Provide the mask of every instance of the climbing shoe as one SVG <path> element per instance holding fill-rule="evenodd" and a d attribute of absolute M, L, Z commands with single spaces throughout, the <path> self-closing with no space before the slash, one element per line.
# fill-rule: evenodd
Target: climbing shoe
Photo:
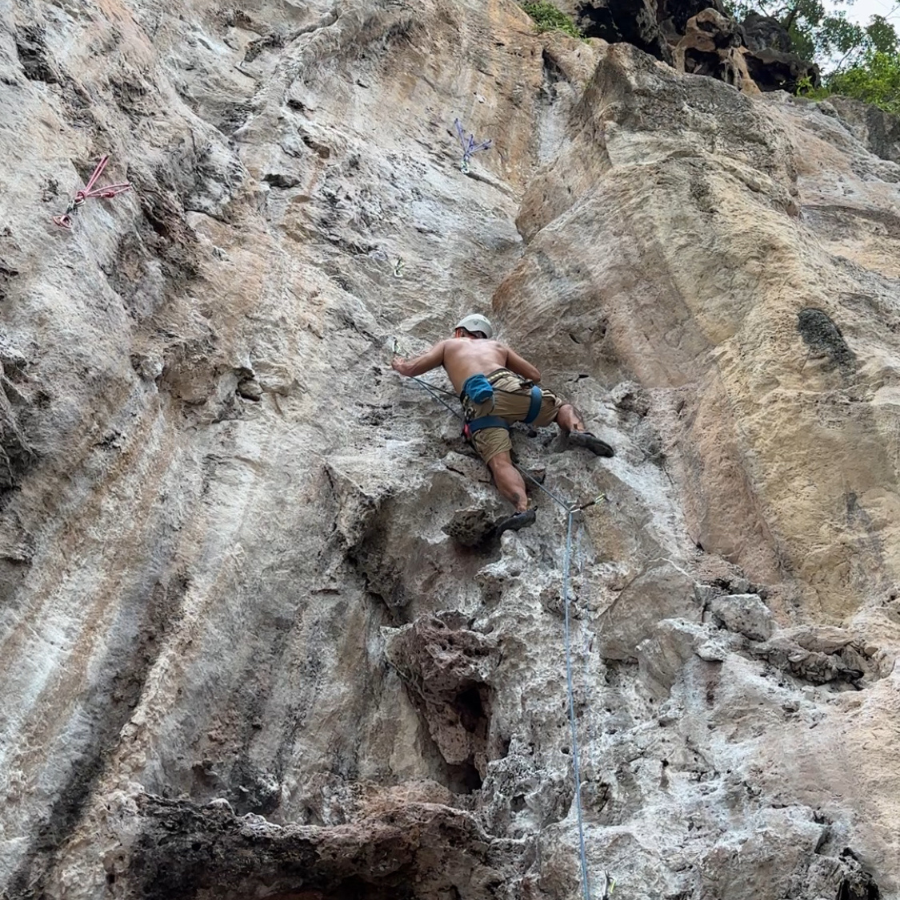
<path fill-rule="evenodd" d="M 573 431 L 568 434 L 567 447 L 582 447 L 587 449 L 599 456 L 608 457 L 614 456 L 614 450 L 610 445 L 592 434 L 588 432 L 581 432 Z"/>
<path fill-rule="evenodd" d="M 536 513 L 534 509 L 530 509 L 525 511 L 517 513 L 497 523 L 494 532 L 497 537 L 507 530 L 512 530 L 516 531 L 534 524 L 536 517 Z"/>

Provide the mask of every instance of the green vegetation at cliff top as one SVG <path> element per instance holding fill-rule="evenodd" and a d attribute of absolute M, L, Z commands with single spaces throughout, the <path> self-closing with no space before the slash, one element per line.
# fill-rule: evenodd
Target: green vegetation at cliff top
<path fill-rule="evenodd" d="M 539 32 L 560 31 L 576 38 L 583 38 L 582 33 L 569 17 L 551 3 L 544 0 L 537 0 L 537 2 L 522 2 L 522 7 L 534 21 Z"/>

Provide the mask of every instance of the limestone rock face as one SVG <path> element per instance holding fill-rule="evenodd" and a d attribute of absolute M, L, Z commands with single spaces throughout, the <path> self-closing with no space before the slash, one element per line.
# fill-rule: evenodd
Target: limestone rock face
<path fill-rule="evenodd" d="M 687 21 L 684 31 L 684 35 L 677 43 L 674 53 L 676 67 L 681 72 L 704 75 L 718 79 L 748 93 L 754 93 L 758 87 L 751 77 L 745 60 L 746 52 L 742 46 L 743 35 L 737 23 L 713 9 L 705 9 Z"/>
<path fill-rule="evenodd" d="M 900 695 L 895 663 L 900 642 L 900 336 L 900 165 L 890 149 L 894 124 L 849 107 L 743 94 L 719 80 L 678 72 L 632 46 L 535 34 L 528 16 L 509 0 L 352 0 L 243 4 L 110 0 L 94 5 L 23 0 L 0 7 L 0 637 L 2 641 L 0 891 L 8 900 L 245 900 L 449 900 L 577 898 L 586 871 L 593 897 L 666 898 L 770 900 L 900 896 Z M 502 339 L 531 361 L 617 453 L 609 460 L 563 444 L 550 429 L 514 429 L 513 444 L 538 516 L 533 527 L 489 540 L 456 540 L 509 511 L 459 433 L 455 399 L 440 371 L 415 384 L 390 370 L 392 349 L 410 357 L 442 337 L 466 311 L 490 314 Z M 105 153 L 111 158 L 99 185 L 129 181 L 132 191 L 79 204 L 69 231 L 54 225 Z M 493 144 L 463 163 L 455 118 L 468 135 Z"/>
<path fill-rule="evenodd" d="M 786 91 L 794 93 L 803 81 L 817 87 L 821 82 L 818 66 L 794 53 L 767 48 L 745 52 L 747 69 L 758 88 L 763 91 Z"/>
<path fill-rule="evenodd" d="M 752 10 L 746 15 L 741 23 L 744 35 L 744 43 L 749 50 L 754 51 L 769 49 L 778 51 L 782 53 L 789 53 L 792 48 L 790 33 L 778 20 L 770 16 L 765 16 Z"/>
<path fill-rule="evenodd" d="M 627 42 L 664 61 L 671 62 L 671 53 L 664 35 L 658 24 L 660 14 L 656 0 L 578 0 L 574 9 L 575 20 L 583 33 L 588 37 L 595 37 L 611 42 Z"/>
<path fill-rule="evenodd" d="M 793 93 L 804 80 L 816 87 L 821 83 L 818 65 L 792 52 L 792 40 L 788 31 L 777 19 L 751 11 L 742 22 L 729 17 L 729 10 L 718 0 L 552 0 L 552 4 L 570 17 L 584 35 L 612 43 L 627 42 L 676 67 L 678 71 L 714 77 L 748 94 L 786 90 Z"/>

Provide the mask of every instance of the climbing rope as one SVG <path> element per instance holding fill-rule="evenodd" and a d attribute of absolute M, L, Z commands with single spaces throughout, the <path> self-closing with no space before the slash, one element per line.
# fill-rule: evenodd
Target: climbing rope
<path fill-rule="evenodd" d="M 420 385 L 440 403 L 458 418 L 463 419 L 462 415 L 458 411 L 452 407 L 438 395 L 437 390 L 455 397 L 456 395 L 451 392 L 430 383 L 415 376 L 411 376 L 411 380 Z M 402 382 L 405 384 L 408 382 Z"/>
<path fill-rule="evenodd" d="M 575 793 L 582 881 L 585 900 L 591 900 L 590 885 L 588 873 L 583 820 L 581 793 L 580 764 L 577 729 L 577 721 L 575 712 L 572 655 L 571 644 L 569 582 L 574 510 L 569 510 L 567 518 L 567 530 L 562 583 L 563 593 L 566 672 L 570 724 L 572 736 L 573 774 Z"/>
<path fill-rule="evenodd" d="M 562 586 L 564 614 L 564 634 L 567 692 L 572 744 L 573 774 L 577 823 L 578 828 L 581 877 L 584 900 L 592 900 L 588 870 L 582 805 L 580 763 L 575 707 L 570 618 L 570 594 L 569 589 L 572 547 L 572 536 L 575 513 L 601 502 L 605 498 L 602 494 L 592 500 L 580 505 L 571 504 L 558 497 L 514 462 L 516 469 L 546 494 L 565 511 L 567 520 L 565 550 L 563 563 Z M 460 419 L 464 421 L 462 414 L 447 403 L 438 395 L 437 391 L 456 397 L 453 393 L 412 375 L 411 380 L 418 384 Z M 604 899 L 611 891 L 608 875 L 604 892 Z"/>
<path fill-rule="evenodd" d="M 72 228 L 72 217 L 86 200 L 93 198 L 110 199 L 132 188 L 131 184 L 126 182 L 109 185 L 101 188 L 94 187 L 108 163 L 109 155 L 103 155 L 84 189 L 76 192 L 72 201 L 63 215 L 52 217 L 52 221 L 60 227 L 68 229 Z"/>

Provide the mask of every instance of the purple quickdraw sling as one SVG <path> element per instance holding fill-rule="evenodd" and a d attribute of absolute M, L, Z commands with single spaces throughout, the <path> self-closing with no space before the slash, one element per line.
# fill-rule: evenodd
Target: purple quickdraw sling
<path fill-rule="evenodd" d="M 472 155 L 483 150 L 489 149 L 492 144 L 492 140 L 476 142 L 474 134 L 469 134 L 467 139 L 464 129 L 460 121 L 457 117 L 454 121 L 456 132 L 463 150 L 463 154 L 461 168 L 463 172 L 468 172 L 469 161 Z"/>

